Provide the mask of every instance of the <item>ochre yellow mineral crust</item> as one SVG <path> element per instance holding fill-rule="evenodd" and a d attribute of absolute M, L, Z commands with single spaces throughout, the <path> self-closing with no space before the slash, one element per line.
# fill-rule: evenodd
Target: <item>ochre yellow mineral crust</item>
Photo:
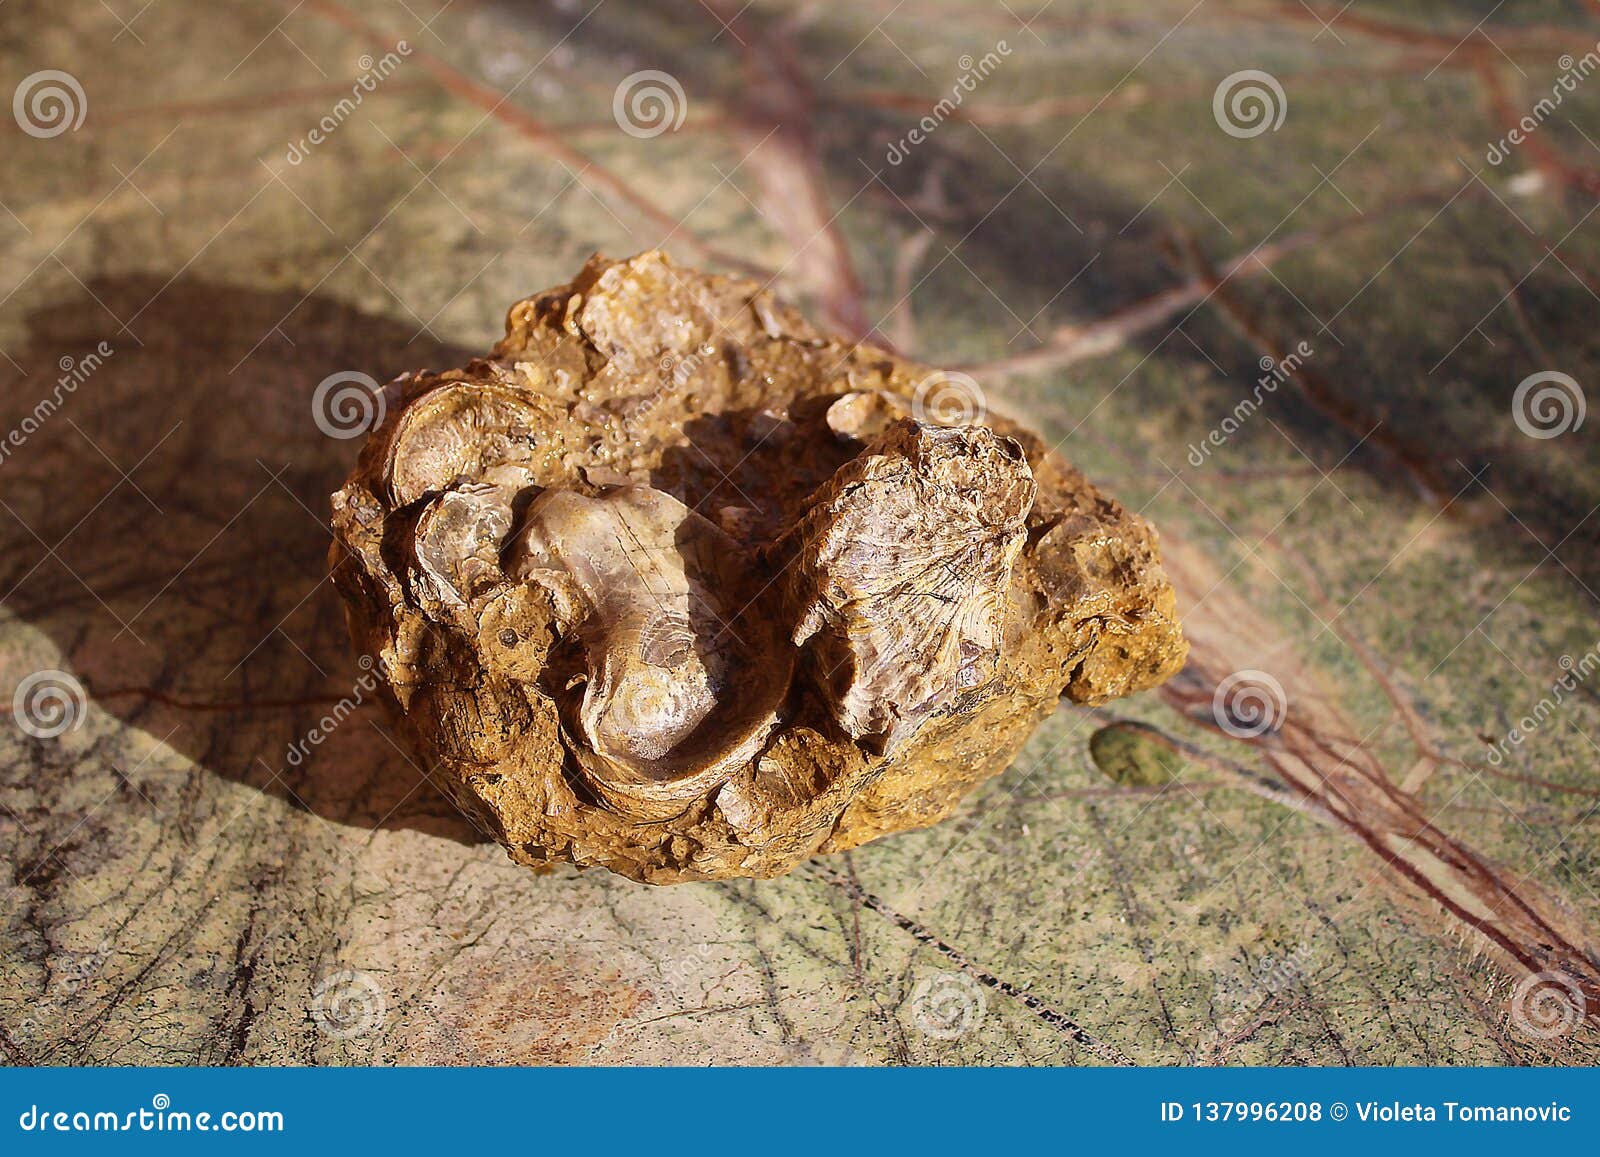
<path fill-rule="evenodd" d="M 357 646 L 376 659 L 397 724 L 455 801 L 521 863 L 598 865 L 647 883 L 780 875 L 807 858 L 943 819 L 975 785 L 1003 770 L 1061 697 L 1092 704 L 1155 685 L 1181 667 L 1186 651 L 1152 529 L 1052 454 L 1035 435 L 999 417 L 956 425 L 917 401 L 931 370 L 818 330 L 751 282 L 694 273 L 653 252 L 622 262 L 592 259 L 572 283 L 515 304 L 492 356 L 448 372 L 406 375 L 387 388 L 387 416 L 334 501 L 332 566 Z"/>

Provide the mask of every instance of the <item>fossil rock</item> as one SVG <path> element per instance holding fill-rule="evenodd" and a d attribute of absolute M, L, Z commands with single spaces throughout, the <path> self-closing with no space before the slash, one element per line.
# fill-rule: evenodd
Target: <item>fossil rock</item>
<path fill-rule="evenodd" d="M 387 417 L 334 501 L 332 567 L 357 645 L 376 658 L 396 721 L 441 786 L 520 863 L 599 865 L 649 883 L 782 874 L 803 860 L 944 818 L 973 786 L 1002 770 L 1061 698 L 1093 704 L 1156 684 L 1178 669 L 1187 653 L 1151 529 L 1054 456 L 1035 435 L 1000 417 L 957 426 L 917 402 L 931 372 L 876 349 L 822 333 L 752 283 L 682 270 L 656 252 L 617 263 L 594 258 L 572 283 L 515 304 L 493 353 L 458 370 L 407 375 L 391 386 Z"/>

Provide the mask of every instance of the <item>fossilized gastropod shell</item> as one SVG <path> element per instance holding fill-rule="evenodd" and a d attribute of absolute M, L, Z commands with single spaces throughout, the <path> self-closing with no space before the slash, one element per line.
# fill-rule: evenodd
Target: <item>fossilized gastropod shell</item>
<path fill-rule="evenodd" d="M 756 612 L 762 600 L 752 561 L 731 537 L 670 495 L 647 487 L 615 487 L 596 497 L 549 489 L 531 503 L 507 553 L 507 573 L 551 590 L 567 629 L 578 632 L 586 658 L 577 723 L 582 743 L 574 752 L 607 802 L 629 814 L 654 818 L 677 813 L 751 756 L 777 720 L 776 710 L 788 687 L 793 654 L 770 615 Z"/>
<path fill-rule="evenodd" d="M 386 458 L 388 495 L 397 506 L 408 504 L 432 491 L 444 490 L 459 478 L 475 478 L 493 466 L 531 459 L 541 416 L 538 406 L 506 386 L 447 381 L 423 394 L 407 405 L 390 433 Z"/>
<path fill-rule="evenodd" d="M 418 572 L 418 590 L 443 605 L 464 611 L 473 592 L 500 579 L 499 553 L 513 522 L 512 504 L 518 491 L 517 481 L 490 481 L 463 483 L 441 494 L 418 517 L 413 540 Z M 500 466 L 498 473 L 511 474 L 516 468 Z"/>

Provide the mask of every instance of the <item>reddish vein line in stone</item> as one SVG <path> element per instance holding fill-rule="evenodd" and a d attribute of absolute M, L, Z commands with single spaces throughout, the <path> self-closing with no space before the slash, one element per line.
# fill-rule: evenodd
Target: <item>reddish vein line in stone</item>
<path fill-rule="evenodd" d="M 566 143 L 559 131 L 541 121 L 496 90 L 472 78 L 424 49 L 413 47 L 411 57 L 452 94 L 476 106 L 566 166 L 579 181 L 637 211 L 657 227 L 682 238 L 692 248 L 724 265 L 753 276 L 765 276 L 763 268 L 741 257 L 723 251 L 702 240 L 604 166 Z M 308 0 L 307 8 L 352 31 L 377 38 L 376 28 L 331 0 Z"/>

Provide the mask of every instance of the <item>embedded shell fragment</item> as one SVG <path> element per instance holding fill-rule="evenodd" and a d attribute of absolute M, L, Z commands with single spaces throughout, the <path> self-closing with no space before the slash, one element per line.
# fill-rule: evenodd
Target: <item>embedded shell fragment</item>
<path fill-rule="evenodd" d="M 547 488 L 529 504 L 522 527 L 508 548 L 510 577 L 544 586 L 561 609 L 561 633 L 577 632 L 584 651 L 573 751 L 590 784 L 615 811 L 640 818 L 669 819 L 722 782 L 733 767 L 748 761 L 777 722 L 777 708 L 786 692 L 792 663 L 769 615 L 751 613 L 762 599 L 742 550 L 733 539 L 670 495 L 647 487 L 615 487 L 596 497 Z"/>
<path fill-rule="evenodd" d="M 937 428 L 903 418 L 842 468 L 808 504 L 808 511 L 786 538 L 794 540 L 797 556 L 786 569 L 796 617 L 792 643 L 809 651 L 819 689 L 845 733 L 891 754 L 936 710 L 990 683 L 997 671 L 1012 568 L 1026 536 L 1026 517 L 1034 502 L 1034 483 L 1020 445 L 983 426 Z"/>
<path fill-rule="evenodd" d="M 597 865 L 649 883 L 783 874 L 805 859 L 942 819 L 974 785 L 1001 771 L 1061 697 L 1089 704 L 1151 686 L 1179 669 L 1186 652 L 1151 530 L 1009 421 L 947 426 L 917 420 L 916 385 L 929 372 L 879 350 L 823 334 L 751 283 L 694 273 L 650 252 L 624 262 L 593 259 L 572 283 L 513 305 L 503 342 L 464 369 L 407 375 L 334 505 L 333 570 L 358 648 L 376 658 L 397 723 L 455 801 L 521 863 Z"/>

